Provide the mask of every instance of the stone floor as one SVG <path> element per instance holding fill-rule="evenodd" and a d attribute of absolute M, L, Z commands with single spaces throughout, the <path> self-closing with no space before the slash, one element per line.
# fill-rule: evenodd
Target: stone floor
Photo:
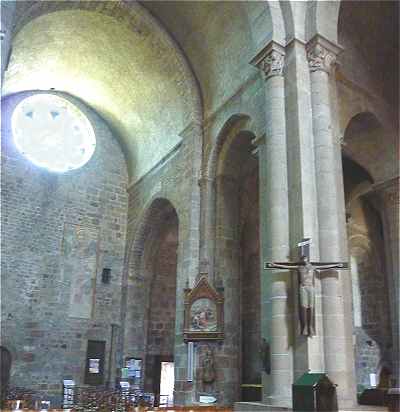
<path fill-rule="evenodd" d="M 134 412 L 182 412 L 245 412 L 275 412 L 279 411 L 286 412 L 292 412 L 292 409 L 282 408 L 267 408 L 269 406 L 258 403 L 244 402 L 236 403 L 234 408 L 205 407 L 181 407 L 159 408 L 140 410 Z M 338 412 L 388 412 L 388 408 L 384 407 L 374 406 L 358 405 L 357 407 L 352 409 L 341 410 Z M 52 409 L 51 412 L 64 412 L 66 411 Z M 24 412 L 38 412 L 31 410 L 24 410 Z M 3 412 L 13 412 L 10 410 L 3 410 Z"/>
<path fill-rule="evenodd" d="M 255 402 L 239 402 L 234 404 L 234 412 L 292 412 L 291 408 L 268 407 L 268 405 Z M 387 412 L 390 410 L 386 407 L 377 406 L 359 405 L 355 407 L 350 409 L 340 409 L 339 412 Z"/>
<path fill-rule="evenodd" d="M 157 408 L 149 409 L 145 408 L 145 409 L 136 408 L 131 412 L 190 412 L 233 412 L 232 408 L 215 407 L 197 406 L 187 407 L 179 407 Z M 50 412 L 66 412 L 65 410 L 51 409 Z M 23 412 L 38 412 L 37 410 L 33 410 L 23 409 Z M 7 409 L 2 410 L 0 409 L 1 412 L 14 412 Z"/>

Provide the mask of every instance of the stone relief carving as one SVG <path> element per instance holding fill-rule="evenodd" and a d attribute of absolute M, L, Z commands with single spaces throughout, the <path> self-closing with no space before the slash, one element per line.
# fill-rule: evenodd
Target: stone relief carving
<path fill-rule="evenodd" d="M 336 64 L 336 58 L 335 54 L 331 52 L 320 44 L 316 43 L 310 47 L 307 51 L 307 57 L 309 64 L 310 70 L 313 71 L 321 70 L 325 71 L 329 73 Z"/>
<path fill-rule="evenodd" d="M 215 369 L 214 354 L 210 348 L 206 348 L 205 353 L 203 359 L 201 363 L 202 369 L 201 377 L 203 389 L 203 392 L 208 392 L 213 390 L 213 384 L 215 380 Z"/>
<path fill-rule="evenodd" d="M 284 63 L 284 55 L 276 50 L 271 50 L 259 63 L 259 67 L 265 74 L 267 78 L 273 76 L 279 76 L 283 75 Z"/>

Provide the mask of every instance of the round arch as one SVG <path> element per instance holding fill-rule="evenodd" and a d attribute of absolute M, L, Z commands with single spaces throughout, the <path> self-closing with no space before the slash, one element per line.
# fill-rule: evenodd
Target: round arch
<path fill-rule="evenodd" d="M 217 172 L 218 164 L 220 153 L 225 143 L 240 131 L 244 131 L 247 130 L 252 133 L 256 136 L 256 132 L 253 132 L 254 128 L 250 115 L 238 113 L 240 114 L 234 114 L 225 122 L 217 136 L 213 144 L 208 156 L 205 169 L 206 176 L 211 179 L 215 179 Z"/>
<path fill-rule="evenodd" d="M 4 85 L 4 95 L 11 94 L 30 89 L 48 90 L 52 88 L 76 96 L 94 109 L 107 121 L 114 132 L 121 140 L 126 150 L 131 181 L 135 181 L 145 174 L 170 151 L 182 141 L 181 133 L 190 126 L 202 124 L 203 116 L 200 89 L 185 56 L 177 44 L 164 28 L 140 3 L 134 2 L 37 2 L 23 11 L 17 21 L 13 35 L 13 45 L 9 69 L 6 73 Z M 24 49 L 31 48 L 36 60 L 24 60 Z M 195 137 L 202 142 L 202 131 L 199 127 Z M 85 59 L 76 59 L 76 53 L 85 54 Z M 101 43 L 104 47 L 102 54 L 97 51 Z M 51 65 L 45 63 L 51 54 Z M 74 39 L 77 45 L 75 51 L 72 45 Z M 150 68 L 143 72 L 143 66 Z M 21 68 L 13 71 L 14 66 Z M 156 121 L 154 112 L 158 112 Z"/>
<path fill-rule="evenodd" d="M 307 42 L 317 34 L 321 35 L 334 44 L 338 44 L 338 32 L 339 16 L 341 4 L 341 0 L 333 1 L 326 1 L 312 0 L 307 2 L 307 9 L 305 23 L 305 33 Z"/>
<path fill-rule="evenodd" d="M 173 359 L 175 348 L 176 285 L 178 281 L 177 270 L 179 255 L 179 232 L 180 228 L 178 214 L 172 202 L 166 198 L 155 194 L 148 202 L 129 237 L 129 241 L 126 252 L 124 281 L 125 287 L 124 311 L 125 315 L 123 322 L 125 331 L 123 349 L 123 356 L 142 359 L 142 383 L 148 391 L 158 393 L 160 376 L 158 368 L 160 360 Z"/>
<path fill-rule="evenodd" d="M 250 133 L 257 137 L 256 126 L 252 119 L 249 115 L 242 113 L 237 113 L 231 115 L 224 123 L 216 137 L 212 142 L 211 147 L 206 152 L 204 156 L 202 171 L 201 198 L 202 220 L 200 240 L 200 269 L 208 272 L 211 279 L 214 279 L 214 265 L 215 243 L 216 195 L 216 180 L 220 154 L 226 142 L 236 136 L 239 132 Z"/>
<path fill-rule="evenodd" d="M 164 197 L 160 197 L 159 195 L 154 195 L 147 203 L 131 238 L 129 250 L 127 252 L 127 259 L 126 265 L 129 269 L 129 277 L 133 277 L 140 272 L 142 257 L 145 245 L 146 238 L 151 231 L 160 221 L 164 213 L 174 210 L 177 216 L 179 225 L 179 215 L 176 208 L 172 202 L 172 201 Z"/>
<path fill-rule="evenodd" d="M 258 351 L 261 339 L 261 305 L 260 282 L 259 203 L 258 161 L 253 152 L 253 142 L 256 136 L 253 130 L 250 115 L 238 114 L 229 118 L 222 128 L 214 144 L 212 155 L 209 159 L 210 178 L 214 180 L 215 194 L 214 208 L 215 218 L 213 235 L 215 242 L 214 252 L 215 260 L 216 283 L 224 286 L 226 291 L 225 307 L 230 316 L 225 321 L 226 334 L 224 346 L 229 353 L 238 353 L 232 361 L 232 374 L 238 387 L 242 384 L 261 384 L 261 365 L 259 360 Z M 238 401 L 238 392 L 231 401 Z"/>
<path fill-rule="evenodd" d="M 134 29 L 134 23 L 138 24 L 138 16 L 146 21 L 146 23 L 159 32 L 163 41 L 174 50 L 174 56 L 180 71 L 184 74 L 185 88 L 189 96 L 190 106 L 192 109 L 192 116 L 191 120 L 197 122 L 202 120 L 202 115 L 201 96 L 196 79 L 182 51 L 162 25 L 138 2 L 104 2 L 76 1 L 72 3 L 66 2 L 34 2 L 17 20 L 14 26 L 12 35 L 13 39 L 21 29 L 28 23 L 34 19 L 46 14 L 53 13 L 57 11 L 73 9 L 91 11 L 103 14 L 114 18 L 119 21 L 132 20 L 132 29 Z"/>
<path fill-rule="evenodd" d="M 397 154 L 393 147 L 396 147 L 396 141 L 391 131 L 385 128 L 374 112 L 366 111 L 368 112 L 359 112 L 352 117 L 346 126 L 344 133 L 343 154 L 348 158 L 354 161 L 360 166 L 366 170 L 374 182 L 381 182 L 391 178 L 398 173 Z M 380 144 L 383 140 L 387 143 L 384 145 Z M 383 169 L 382 165 L 386 165 Z"/>

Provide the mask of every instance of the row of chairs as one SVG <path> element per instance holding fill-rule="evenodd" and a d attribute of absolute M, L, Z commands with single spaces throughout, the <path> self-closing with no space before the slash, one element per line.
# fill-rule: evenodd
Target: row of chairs
<path fill-rule="evenodd" d="M 68 404 L 68 408 L 75 412 L 134 412 L 139 405 L 141 410 L 154 407 L 154 397 L 150 394 L 144 394 L 137 390 L 132 390 L 112 389 L 100 387 L 74 387 L 72 406 Z M 39 392 L 30 390 L 25 388 L 10 388 L 7 393 L 3 407 L 10 410 L 17 409 L 42 410 L 49 409 L 50 405 L 43 399 L 43 395 Z"/>

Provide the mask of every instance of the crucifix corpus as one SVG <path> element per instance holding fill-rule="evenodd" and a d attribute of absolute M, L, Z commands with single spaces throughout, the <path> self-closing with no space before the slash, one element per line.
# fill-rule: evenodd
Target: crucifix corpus
<path fill-rule="evenodd" d="M 299 315 L 301 330 L 301 334 L 307 336 L 311 336 L 315 335 L 315 285 L 315 271 L 320 271 L 332 269 L 344 269 L 348 268 L 348 263 L 342 262 L 310 262 L 310 249 L 311 239 L 307 238 L 298 243 L 300 257 L 300 261 L 296 262 L 265 262 L 264 267 L 265 270 L 276 269 L 278 268 L 283 269 L 296 270 L 298 275 L 299 289 Z"/>

